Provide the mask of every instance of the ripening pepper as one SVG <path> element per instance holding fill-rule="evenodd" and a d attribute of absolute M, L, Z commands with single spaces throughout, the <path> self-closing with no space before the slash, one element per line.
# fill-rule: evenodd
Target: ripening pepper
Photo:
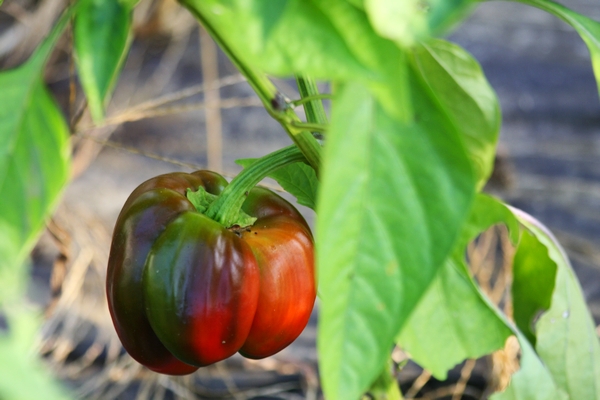
<path fill-rule="evenodd" d="M 195 191 L 202 186 L 210 194 L 219 195 L 228 182 L 218 174 L 208 171 L 198 171 L 191 174 L 173 173 L 155 177 L 139 185 L 128 198 L 118 218 L 113 236 L 108 266 L 106 286 L 109 309 L 115 327 L 124 347 L 135 360 L 157 372 L 176 375 L 187 374 L 239 352 L 245 357 L 258 359 L 272 355 L 289 345 L 306 326 L 316 298 L 316 285 L 314 271 L 313 239 L 309 227 L 298 211 L 284 199 L 267 189 L 255 188 L 248 192 L 241 210 L 257 219 L 251 227 L 225 227 L 199 212 L 186 196 L 187 189 Z"/>

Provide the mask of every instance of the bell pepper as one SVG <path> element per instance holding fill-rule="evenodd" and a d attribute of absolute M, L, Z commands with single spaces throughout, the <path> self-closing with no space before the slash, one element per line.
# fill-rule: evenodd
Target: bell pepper
<path fill-rule="evenodd" d="M 246 357 L 257 359 L 273 355 L 287 346 L 300 334 L 308 322 L 316 296 L 312 234 L 304 218 L 291 204 L 271 191 L 256 187 L 248 192 L 241 210 L 257 220 L 250 226 L 224 226 L 198 211 L 186 196 L 187 190 L 196 191 L 201 187 L 208 193 L 218 196 L 228 184 L 219 174 L 208 171 L 198 171 L 193 173 L 171 173 L 150 179 L 134 190 L 127 200 L 116 222 L 109 259 L 106 286 L 109 310 L 118 335 L 125 349 L 134 359 L 156 372 L 175 375 L 189 374 L 200 367 L 225 359 L 238 352 Z"/>

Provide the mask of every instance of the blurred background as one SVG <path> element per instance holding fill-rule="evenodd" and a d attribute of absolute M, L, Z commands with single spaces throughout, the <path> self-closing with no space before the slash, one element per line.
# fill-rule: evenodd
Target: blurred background
<path fill-rule="evenodd" d="M 318 305 L 305 332 L 292 346 L 275 356 L 258 362 L 235 357 L 186 377 L 174 378 L 151 373 L 130 359 L 122 349 L 110 321 L 104 295 L 104 280 L 113 224 L 128 194 L 144 180 L 163 173 L 209 168 L 232 178 L 240 169 L 234 161 L 240 158 L 259 157 L 291 143 L 284 131 L 267 115 L 254 93 L 192 17 L 173 0 L 142 0 L 134 13 L 134 40 L 108 109 L 106 121 L 100 126 L 92 124 L 73 66 L 71 35 L 64 35 L 46 68 L 45 80 L 70 121 L 73 132 L 73 178 L 58 209 L 33 254 L 34 267 L 28 296 L 45 309 L 45 321 L 36 347 L 46 362 L 78 399 L 321 399 L 315 345 Z M 537 9 L 508 2 L 482 3 L 467 20 L 447 36 L 464 47 L 478 59 L 501 102 L 503 121 L 496 170 L 486 190 L 535 216 L 550 227 L 568 251 L 597 325 L 600 321 L 600 104 L 587 48 L 578 35 L 565 23 Z M 493 391 L 505 387 L 512 372 L 518 367 L 518 345 L 509 340 L 505 349 L 481 360 L 469 360 L 452 370 L 446 382 L 439 382 L 410 361 L 400 349 L 394 349 L 394 360 L 403 367 L 397 376 L 407 398 L 430 399 L 485 399 Z M 68 2 L 60 0 L 6 0 L 0 8 L 0 67 L 5 70 L 23 63 L 40 41 Z M 512 249 L 501 228 L 486 233 L 468 250 L 472 270 L 490 297 L 510 313 L 508 294 Z M 569 0 L 562 4 L 600 21 L 600 5 L 594 0 Z M 291 99 L 299 98 L 293 80 L 274 80 L 281 91 Z M 311 210 L 298 206 L 311 223 L 315 219 Z M 264 184 L 276 188 L 274 182 Z"/>

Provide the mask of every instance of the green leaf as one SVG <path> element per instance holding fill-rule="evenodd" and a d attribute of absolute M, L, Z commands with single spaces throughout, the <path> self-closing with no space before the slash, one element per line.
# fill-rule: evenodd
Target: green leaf
<path fill-rule="evenodd" d="M 509 208 L 498 200 L 484 193 L 479 193 L 473 205 L 469 218 L 463 227 L 457 247 L 459 249 L 465 249 L 468 243 L 474 239 L 485 230 L 494 225 L 502 223 L 508 228 L 510 238 L 513 244 L 517 243 L 519 239 L 520 226 L 518 221 Z"/>
<path fill-rule="evenodd" d="M 462 260 L 454 257 L 446 261 L 441 269 L 405 325 L 398 338 L 398 344 L 410 353 L 415 362 L 431 372 L 436 379 L 443 380 L 447 379 L 447 371 L 467 358 L 478 358 L 503 347 L 506 339 L 513 333 L 488 305 L 482 297 L 466 272 L 466 267 L 462 265 Z"/>
<path fill-rule="evenodd" d="M 81 82 L 87 97 L 91 113 L 96 123 L 100 122 L 104 116 L 104 104 L 116 81 L 129 47 L 129 39 L 132 15 L 131 7 L 118 0 L 82 0 L 78 7 L 73 27 L 77 66 Z"/>
<path fill-rule="evenodd" d="M 365 12 L 344 0 L 332 0 L 325 3 L 315 0 L 280 0 L 274 5 L 269 3 L 238 0 L 225 3 L 214 0 L 182 0 L 182 4 L 189 8 L 197 17 L 219 40 L 226 53 L 238 60 L 237 65 L 242 64 L 275 75 L 284 76 L 299 73 L 316 78 L 359 81 L 371 88 L 389 114 L 407 119 L 411 118 L 410 101 L 406 95 L 407 75 L 402 69 L 405 56 L 393 41 L 380 37 L 373 29 Z M 401 107 L 394 106 L 402 103 Z"/>
<path fill-rule="evenodd" d="M 353 56 L 350 46 L 336 29 L 317 1 L 309 0 L 282 0 L 275 2 L 248 2 L 241 0 L 233 0 L 225 3 L 217 0 L 181 0 L 182 4 L 190 9 L 210 30 L 218 33 L 228 51 L 251 65 L 276 75 L 291 75 L 297 71 L 316 77 L 344 77 L 348 78 L 366 74 L 368 70 Z M 337 6 L 344 6 L 340 0 L 332 2 Z"/>
<path fill-rule="evenodd" d="M 490 305 L 470 276 L 464 263 L 464 256 L 467 244 L 478 235 L 493 225 L 500 223 L 505 224 L 513 236 L 519 234 L 519 226 L 516 219 L 508 208 L 498 201 L 484 194 L 479 194 L 471 210 L 471 215 L 464 226 L 463 231 L 452 256 L 445 263 L 409 318 L 397 339 L 398 344 L 408 351 L 417 363 L 431 372 L 437 379 L 444 380 L 447 376 L 447 371 L 466 358 L 477 358 L 503 347 L 506 339 L 512 332 L 503 319 L 498 318 L 496 311 Z"/>
<path fill-rule="evenodd" d="M 59 21 L 50 35 L 26 63 L 18 68 L 0 73 L 0 137 L 0 196 L 2 203 L 0 210 L 0 269 L 18 267 L 30 251 L 48 216 L 68 179 L 70 152 L 68 128 L 59 109 L 45 87 L 42 80 L 42 70 L 52 48 L 67 22 L 70 16 L 68 12 Z"/>
<path fill-rule="evenodd" d="M 414 44 L 416 38 L 427 33 L 427 25 L 426 14 L 422 8 L 420 0 L 390 1 L 392 0 L 365 0 L 365 9 L 376 32 L 381 36 L 392 40 L 403 46 L 410 46 Z"/>
<path fill-rule="evenodd" d="M 547 247 L 529 232 L 524 231 L 514 258 L 513 267 L 513 282 L 512 287 L 513 309 L 513 316 L 516 324 L 534 347 L 536 340 L 534 329 L 534 320 L 540 313 L 549 309 L 554 288 L 556 275 L 556 265 L 549 257 Z"/>
<path fill-rule="evenodd" d="M 449 28 L 467 15 L 479 0 L 428 0 L 428 20 L 430 32 L 437 34 Z"/>
<path fill-rule="evenodd" d="M 546 0 L 512 0 L 514 1 L 533 6 L 546 11 L 556 16 L 572 26 L 580 35 L 586 44 L 590 52 L 591 59 L 599 90 L 600 92 L 600 22 L 596 21 L 592 19 L 577 13 L 560 4 Z"/>
<path fill-rule="evenodd" d="M 40 323 L 40 316 L 23 305 L 11 304 L 11 307 L 6 309 L 4 315 L 8 316 L 9 331 L 0 331 L 0 399 L 34 399 L 63 400 L 70 398 L 66 390 L 54 381 L 49 371 L 40 361 L 37 354 L 33 351 L 33 347 Z"/>
<path fill-rule="evenodd" d="M 478 180 L 478 189 L 482 188 L 493 170 L 496 146 L 500 128 L 500 107 L 494 91 L 488 82 L 478 62 L 462 48 L 447 41 L 436 39 L 432 39 L 414 48 L 414 61 L 419 72 L 435 94 L 442 107 L 462 134 L 464 143 L 466 147 Z"/>
<path fill-rule="evenodd" d="M 457 134 L 419 79 L 412 75 L 410 90 L 414 107 L 428 117 L 406 123 L 391 117 L 365 87 L 355 83 L 340 86 L 325 148 L 320 190 L 317 208 L 317 262 L 320 280 L 321 308 L 318 343 L 325 396 L 330 399 L 354 399 L 367 389 L 380 371 L 396 335 L 449 253 L 469 210 L 474 194 L 474 182 L 469 161 Z"/>
<path fill-rule="evenodd" d="M 296 197 L 298 203 L 315 210 L 316 206 L 316 200 L 318 185 L 319 182 L 314 169 L 302 162 L 290 164 L 279 169 L 269 174 L 268 176 L 278 182 L 284 190 Z M 257 159 L 249 158 L 236 160 L 237 164 L 245 168 L 252 164 Z"/>
<path fill-rule="evenodd" d="M 550 232 L 539 221 L 519 210 L 514 210 L 519 219 L 543 246 L 547 247 L 547 255 L 552 262 L 548 264 L 545 274 L 551 274 L 553 268 L 556 268 L 556 280 L 550 308 L 541 317 L 536 326 L 536 349 L 541 358 L 550 371 L 557 385 L 569 395 L 571 399 L 600 399 L 600 344 L 597 336 L 594 322 L 589 312 L 580 286 L 564 251 Z"/>

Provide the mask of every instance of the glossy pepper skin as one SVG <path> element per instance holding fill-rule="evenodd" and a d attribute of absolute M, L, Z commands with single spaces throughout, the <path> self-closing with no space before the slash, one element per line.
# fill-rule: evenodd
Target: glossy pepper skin
<path fill-rule="evenodd" d="M 308 225 L 295 208 L 279 196 L 265 189 L 255 188 L 249 192 L 242 209 L 257 219 L 253 226 L 240 229 L 229 229 L 199 213 L 186 197 L 187 188 L 196 191 L 201 185 L 207 192 L 218 195 L 227 184 L 224 178 L 211 171 L 198 171 L 191 174 L 175 173 L 158 176 L 143 183 L 128 198 L 118 218 L 114 231 L 108 266 L 106 287 L 109 309 L 117 332 L 125 348 L 134 359 L 156 372 L 175 375 L 189 374 L 198 368 L 225 359 L 237 352 L 249 358 L 263 358 L 282 350 L 298 336 L 307 324 L 316 296 L 314 269 L 313 239 Z"/>

